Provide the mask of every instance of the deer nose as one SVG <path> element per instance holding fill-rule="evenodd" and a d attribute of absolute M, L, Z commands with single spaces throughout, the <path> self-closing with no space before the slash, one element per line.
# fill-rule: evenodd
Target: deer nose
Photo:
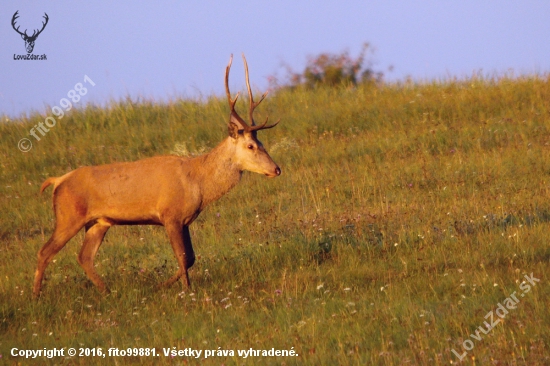
<path fill-rule="evenodd" d="M 275 170 L 275 173 L 278 177 L 281 173 L 281 170 L 278 166 Z"/>

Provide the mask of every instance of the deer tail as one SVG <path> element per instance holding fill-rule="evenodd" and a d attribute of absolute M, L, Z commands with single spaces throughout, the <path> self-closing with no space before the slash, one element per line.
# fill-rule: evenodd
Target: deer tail
<path fill-rule="evenodd" d="M 53 183 L 54 184 L 55 184 L 58 178 L 55 177 L 51 177 L 47 179 L 46 180 L 41 186 L 40 189 L 40 193 L 41 193 L 49 186 Z"/>

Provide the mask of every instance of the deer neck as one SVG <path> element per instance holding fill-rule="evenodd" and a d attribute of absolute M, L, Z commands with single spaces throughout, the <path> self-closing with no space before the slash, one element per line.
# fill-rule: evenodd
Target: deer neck
<path fill-rule="evenodd" d="M 210 203 L 220 198 L 230 190 L 240 181 L 242 174 L 242 170 L 240 166 L 234 162 L 234 157 L 235 145 L 231 142 L 231 138 L 228 137 L 212 150 L 208 153 L 197 158 L 199 166 L 201 183 L 202 202 L 201 209 Z"/>

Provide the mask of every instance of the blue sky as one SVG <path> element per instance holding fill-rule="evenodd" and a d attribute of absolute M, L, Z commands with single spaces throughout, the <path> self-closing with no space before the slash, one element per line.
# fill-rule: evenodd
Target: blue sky
<path fill-rule="evenodd" d="M 47 105 L 54 106 L 86 75 L 96 83 L 77 104 L 99 103 L 131 96 L 165 101 L 177 97 L 195 98 L 215 94 L 222 95 L 224 69 L 232 52 L 236 56 L 230 79 L 231 90 L 243 90 L 245 80 L 239 53 L 244 52 L 248 60 L 253 87 L 259 91 L 268 88 L 268 75 L 285 75 L 283 62 L 299 72 L 305 65 L 307 57 L 324 52 L 337 53 L 348 49 L 353 56 L 358 54 L 364 41 L 375 47 L 374 68 L 385 73 L 387 81 L 402 80 L 408 77 L 418 80 L 445 79 L 451 77 L 464 77 L 480 72 L 487 75 L 548 73 L 550 69 L 550 1 L 489 1 L 482 0 L 398 1 L 394 0 L 362 1 L 301 1 L 297 0 L 249 1 L 13 1 L 7 0 L 0 9 L 0 114 L 14 116 L 35 111 L 48 114 Z M 50 22 L 37 39 L 33 54 L 47 56 L 47 61 L 30 61 L 14 60 L 14 55 L 26 54 L 23 40 L 11 27 L 11 18 L 18 9 L 20 30 L 38 28 L 46 11 Z"/>

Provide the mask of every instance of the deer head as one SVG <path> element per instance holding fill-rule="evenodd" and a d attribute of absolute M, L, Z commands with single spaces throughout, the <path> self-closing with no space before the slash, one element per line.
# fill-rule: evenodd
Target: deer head
<path fill-rule="evenodd" d="M 44 15 L 45 21 L 43 24 L 42 29 L 38 30 L 34 30 L 33 34 L 31 36 L 27 35 L 27 29 L 23 33 L 19 31 L 19 25 L 16 29 L 16 20 L 19 16 L 18 15 L 18 11 L 12 16 L 12 26 L 15 31 L 20 34 L 22 38 L 25 42 L 25 46 L 28 54 L 32 53 L 34 47 L 35 41 L 38 36 L 44 29 L 47 24 L 49 19 L 47 14 Z"/>
<path fill-rule="evenodd" d="M 267 126 L 268 118 L 260 125 L 256 125 L 253 116 L 254 109 L 263 101 L 268 92 L 264 93 L 258 102 L 254 102 L 249 80 L 248 67 L 244 53 L 242 56 L 244 62 L 246 82 L 249 98 L 249 115 L 250 125 L 245 122 L 235 111 L 235 105 L 239 96 L 238 92 L 235 98 L 231 98 L 228 81 L 230 68 L 232 63 L 232 54 L 225 73 L 225 85 L 230 111 L 228 131 L 236 147 L 235 158 L 242 166 L 243 170 L 247 170 L 265 175 L 269 177 L 275 177 L 281 174 L 281 170 L 271 158 L 257 137 L 257 131 L 265 129 L 269 129 L 277 125 L 279 121 Z"/>

